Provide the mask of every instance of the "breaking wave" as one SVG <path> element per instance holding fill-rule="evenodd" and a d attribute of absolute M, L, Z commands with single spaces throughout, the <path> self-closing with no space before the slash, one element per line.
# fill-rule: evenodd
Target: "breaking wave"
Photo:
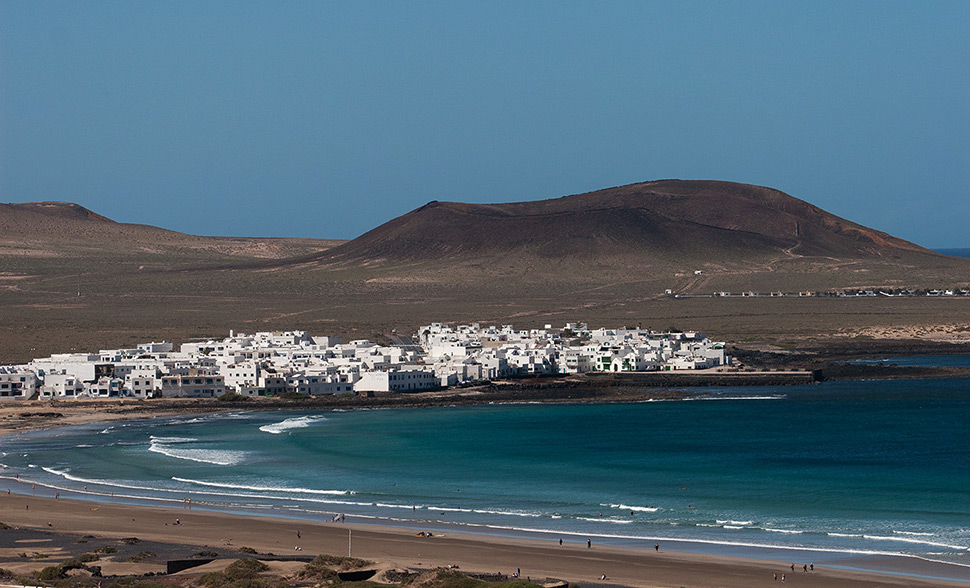
<path fill-rule="evenodd" d="M 301 488 L 295 488 L 280 486 L 265 486 L 210 482 L 177 477 L 170 478 L 176 481 L 209 487 L 267 492 L 331 495 L 346 495 L 355 494 L 351 491 L 339 490 L 325 490 Z"/>
<path fill-rule="evenodd" d="M 153 439 L 147 451 L 161 454 L 171 458 L 224 466 L 238 465 L 245 460 L 246 452 L 235 450 L 198 449 L 178 448 Z"/>
<path fill-rule="evenodd" d="M 327 420 L 324 416 L 303 416 L 286 419 L 280 422 L 259 427 L 260 431 L 273 434 L 280 434 L 292 429 L 305 428 L 315 423 Z"/>

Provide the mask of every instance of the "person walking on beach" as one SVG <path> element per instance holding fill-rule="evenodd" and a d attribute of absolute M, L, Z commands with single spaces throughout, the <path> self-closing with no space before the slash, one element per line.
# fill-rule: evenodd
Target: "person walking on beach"
<path fill-rule="evenodd" d="M 659 551 L 659 544 L 655 544 L 655 549 L 658 553 Z"/>
<path fill-rule="evenodd" d="M 561 546 L 563 545 L 563 541 L 560 537 L 559 541 L 559 545 Z"/>
<path fill-rule="evenodd" d="M 590 548 L 591 548 L 591 539 L 588 539 L 587 542 L 587 547 Z"/>

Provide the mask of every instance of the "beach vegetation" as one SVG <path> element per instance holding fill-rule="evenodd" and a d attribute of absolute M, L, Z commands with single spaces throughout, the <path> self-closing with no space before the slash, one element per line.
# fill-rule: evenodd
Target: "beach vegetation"
<path fill-rule="evenodd" d="M 95 553 L 110 554 L 117 552 L 117 548 L 109 545 L 106 545 L 96 550 L 95 549 Z"/>
<path fill-rule="evenodd" d="M 89 572 L 100 569 L 98 568 L 89 568 L 79 559 L 73 558 L 64 561 L 57 565 L 49 566 L 45 567 L 38 571 L 33 572 L 34 578 L 40 581 L 48 583 L 52 583 L 56 586 L 60 586 L 62 582 L 54 582 L 60 580 L 64 580 L 70 570 L 83 570 Z M 77 579 L 73 579 L 68 585 L 73 586 L 77 584 Z"/>
<path fill-rule="evenodd" d="M 219 572 L 211 572 L 203 575 L 199 580 L 199 584 L 208 588 L 291 588 L 292 585 L 281 579 L 265 578 L 256 577 L 231 580 L 225 577 L 225 575 Z"/>
<path fill-rule="evenodd" d="M 258 553 L 256 549 L 250 547 L 244 546 L 238 548 L 238 551 L 243 553 L 252 554 L 256 554 Z"/>
<path fill-rule="evenodd" d="M 121 577 L 113 580 L 109 583 L 103 584 L 102 588 L 172 588 L 172 584 L 163 582 L 142 579 L 130 577 Z"/>
<path fill-rule="evenodd" d="M 0 523 L 0 530 L 8 530 L 12 528 L 11 526 L 5 523 L 1 522 Z"/>
<path fill-rule="evenodd" d="M 206 558 L 215 558 L 220 556 L 217 552 L 210 550 L 203 550 L 194 554 L 195 557 Z"/>
<path fill-rule="evenodd" d="M 337 572 L 357 569 L 371 565 L 373 562 L 357 558 L 331 555 L 327 554 L 320 554 L 310 561 L 300 573 L 300 578 L 313 579 L 318 581 L 329 580 L 333 580 L 338 578 Z"/>
<path fill-rule="evenodd" d="M 337 567 L 347 569 L 352 569 L 369 566 L 374 563 L 368 560 L 345 556 L 341 556 L 326 554 L 319 554 L 312 561 L 307 564 L 308 569 L 314 566 L 324 566 Z"/>
<path fill-rule="evenodd" d="M 484 588 L 490 585 L 488 582 L 466 576 L 458 572 L 451 572 L 447 574 L 440 574 L 435 578 L 429 581 L 418 584 L 423 588 Z"/>
<path fill-rule="evenodd" d="M 60 565 L 53 566 L 48 566 L 34 573 L 35 578 L 43 582 L 50 582 L 60 578 L 63 576 L 64 571 Z"/>
<path fill-rule="evenodd" d="M 530 581 L 520 579 L 499 581 L 489 581 L 468 576 L 457 570 L 443 568 L 439 568 L 403 579 L 401 585 L 413 588 L 539 588 L 540 585 Z"/>
<path fill-rule="evenodd" d="M 230 390 L 225 392 L 224 394 L 218 397 L 218 401 L 231 402 L 240 402 L 248 400 L 248 397 L 238 393 Z"/>
<path fill-rule="evenodd" d="M 139 562 L 147 559 L 156 557 L 156 553 L 149 551 L 144 551 L 133 555 L 128 558 L 127 561 L 132 562 Z"/>
<path fill-rule="evenodd" d="M 299 573 L 299 577 L 304 580 L 311 580 L 319 583 L 326 581 L 337 581 L 339 578 L 337 571 L 331 568 L 322 566 L 320 567 L 316 567 L 311 571 L 307 571 L 306 569 Z"/>
<path fill-rule="evenodd" d="M 31 557 L 34 559 L 45 559 L 49 557 L 50 557 L 50 555 L 46 553 L 40 552 L 34 552 Z"/>
<path fill-rule="evenodd" d="M 231 563 L 223 572 L 213 572 L 202 575 L 199 579 L 199 584 L 208 588 L 287 588 L 291 585 L 283 581 L 265 578 L 260 578 L 259 574 L 268 570 L 268 565 L 255 559 L 249 558 L 244 558 Z"/>
<path fill-rule="evenodd" d="M 229 565 L 223 573 L 230 579 L 234 580 L 241 579 L 251 578 L 269 569 L 268 565 L 255 559 L 249 558 L 244 558 L 236 561 Z"/>
<path fill-rule="evenodd" d="M 173 586 L 177 588 L 178 584 L 165 583 L 156 581 L 148 580 L 134 576 L 129 576 L 113 577 L 109 579 L 103 579 L 99 577 L 87 577 L 79 576 L 77 577 L 63 577 L 50 582 L 51 585 L 56 588 L 173 588 Z"/>
<path fill-rule="evenodd" d="M 306 394 L 302 394 L 294 391 L 288 391 L 279 395 L 278 398 L 286 400 L 302 400 L 310 398 L 310 396 Z"/>
<path fill-rule="evenodd" d="M 228 585 L 230 582 L 223 572 L 209 572 L 201 576 L 198 581 L 200 585 L 211 588 L 222 587 Z"/>
<path fill-rule="evenodd" d="M 84 563 L 96 561 L 100 560 L 100 556 L 95 553 L 85 553 L 78 556 L 77 561 Z"/>

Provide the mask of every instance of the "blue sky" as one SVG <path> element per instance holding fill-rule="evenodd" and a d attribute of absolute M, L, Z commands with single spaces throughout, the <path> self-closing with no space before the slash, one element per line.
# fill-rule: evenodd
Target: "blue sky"
<path fill-rule="evenodd" d="M 543 199 L 653 179 L 720 179 L 772 186 L 849 219 L 931 247 L 970 247 L 970 2 L 618 2 L 388 2 L 0 1 L 0 202 L 53 200 L 74 201 L 118 221 L 146 223 L 195 234 L 351 238 L 431 200 L 502 202 Z"/>

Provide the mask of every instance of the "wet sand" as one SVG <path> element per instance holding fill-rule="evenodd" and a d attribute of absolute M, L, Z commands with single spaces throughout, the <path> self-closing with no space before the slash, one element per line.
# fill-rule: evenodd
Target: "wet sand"
<path fill-rule="evenodd" d="M 348 554 L 378 562 L 380 568 L 419 569 L 456 565 L 465 572 L 510 574 L 520 567 L 522 576 L 535 579 L 557 578 L 584 585 L 607 585 L 637 587 L 706 587 L 743 588 L 781 584 L 782 573 L 786 574 L 786 586 L 865 588 L 904 586 L 967 586 L 970 582 L 946 581 L 838 569 L 816 563 L 814 572 L 791 571 L 789 562 L 726 557 L 661 550 L 644 550 L 568 541 L 561 546 L 555 541 L 452 533 L 419 538 L 414 531 L 405 528 L 342 524 L 203 511 L 198 509 L 135 506 L 51 498 L 48 489 L 36 488 L 37 496 L 0 493 L 0 521 L 20 528 L 16 545 L 0 545 L 0 568 L 8 561 L 24 562 L 13 553 L 42 549 L 43 541 L 32 545 L 27 532 L 43 537 L 49 532 L 112 538 L 136 537 L 144 541 L 205 546 L 215 551 L 233 551 L 243 546 L 278 555 Z M 159 562 L 128 565 L 126 573 L 143 573 L 160 569 Z M 0 531 L 0 537 L 11 536 L 12 531 Z M 53 562 L 37 562 L 38 569 Z M 19 490 L 31 492 L 25 484 Z"/>
<path fill-rule="evenodd" d="M 85 424 L 95 422 L 148 419 L 190 413 L 237 409 L 250 407 L 227 406 L 211 399 L 134 401 L 114 398 L 106 400 L 50 401 L 29 401 L 11 402 L 0 404 L 0 436 L 18 431 Z M 250 408 L 258 409 L 258 405 Z"/>

